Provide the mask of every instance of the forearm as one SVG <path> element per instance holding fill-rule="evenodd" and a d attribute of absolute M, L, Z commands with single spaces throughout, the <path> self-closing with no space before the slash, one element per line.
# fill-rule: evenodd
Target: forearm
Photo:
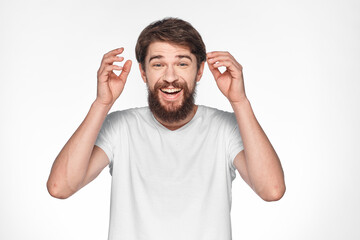
<path fill-rule="evenodd" d="M 275 200 L 281 198 L 285 190 L 284 175 L 280 161 L 275 151 L 266 135 L 257 120 L 254 114 L 249 101 L 246 98 L 245 100 L 232 105 L 237 121 L 244 146 L 244 149 L 247 172 L 253 190 L 261 197 L 266 200 Z"/>
<path fill-rule="evenodd" d="M 71 195 L 79 189 L 86 174 L 90 158 L 95 142 L 104 120 L 106 117 L 110 107 L 106 107 L 100 104 L 95 101 L 92 105 L 87 115 L 84 120 L 65 145 L 55 160 L 53 165 L 51 171 L 47 184 L 48 189 L 51 194 L 61 198 L 65 198 Z"/>

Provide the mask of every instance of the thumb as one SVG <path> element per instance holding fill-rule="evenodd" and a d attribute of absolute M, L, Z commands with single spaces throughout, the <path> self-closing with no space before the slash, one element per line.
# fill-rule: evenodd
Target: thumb
<path fill-rule="evenodd" d="M 132 61 L 131 60 L 127 60 L 123 66 L 121 73 L 119 76 L 120 80 L 125 83 L 130 72 L 132 64 Z"/>
<path fill-rule="evenodd" d="M 220 77 L 221 73 L 218 68 L 216 68 L 212 65 L 214 64 L 209 63 L 208 59 L 207 61 L 209 69 L 213 75 L 216 81 L 219 77 Z"/>

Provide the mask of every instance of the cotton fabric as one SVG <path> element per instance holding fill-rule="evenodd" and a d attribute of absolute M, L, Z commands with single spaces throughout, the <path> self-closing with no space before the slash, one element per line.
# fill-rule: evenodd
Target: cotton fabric
<path fill-rule="evenodd" d="M 233 163 L 234 158 L 244 148 L 234 113 L 228 112 L 205 106 L 199 105 L 196 113 L 189 123 L 176 130 L 171 131 L 158 122 L 151 112 L 148 107 L 135 108 L 113 112 L 106 117 L 95 144 L 105 152 L 110 162 L 109 166 L 112 177 L 110 222 L 109 227 L 109 240 L 232 240 L 231 220 L 230 215 L 232 200 L 231 185 L 236 176 L 236 169 Z"/>

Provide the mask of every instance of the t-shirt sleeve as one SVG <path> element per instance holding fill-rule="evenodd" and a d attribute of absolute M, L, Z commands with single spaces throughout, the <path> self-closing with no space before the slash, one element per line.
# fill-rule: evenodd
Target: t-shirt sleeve
<path fill-rule="evenodd" d="M 235 172 L 236 168 L 235 165 L 233 163 L 234 159 L 238 153 L 242 151 L 244 149 L 242 140 L 238 126 L 235 115 L 233 112 L 230 117 L 230 122 L 229 120 L 230 126 L 230 132 L 228 145 L 229 161 L 229 165 Z"/>
<path fill-rule="evenodd" d="M 110 166 L 112 165 L 113 161 L 114 154 L 113 153 L 113 147 L 114 139 L 113 139 L 115 135 L 114 128 L 115 113 L 112 113 L 108 114 L 103 123 L 99 133 L 95 142 L 95 145 L 101 148 L 106 154 L 110 162 Z"/>

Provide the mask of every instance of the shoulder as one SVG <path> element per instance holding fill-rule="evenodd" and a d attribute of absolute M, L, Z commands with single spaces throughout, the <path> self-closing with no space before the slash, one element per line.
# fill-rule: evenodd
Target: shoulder
<path fill-rule="evenodd" d="M 221 123 L 226 125 L 230 124 L 231 125 L 235 123 L 236 123 L 236 121 L 235 114 L 232 112 L 230 112 L 207 106 L 201 105 L 199 105 L 200 110 L 201 109 L 203 117 L 207 120 L 209 121 Z"/>
<path fill-rule="evenodd" d="M 119 110 L 112 112 L 107 115 L 106 120 L 112 122 L 113 124 L 121 122 L 132 122 L 133 120 L 141 118 L 145 118 L 149 115 L 150 111 L 148 107 L 135 107 L 137 108 L 132 108 L 123 110 Z"/>

